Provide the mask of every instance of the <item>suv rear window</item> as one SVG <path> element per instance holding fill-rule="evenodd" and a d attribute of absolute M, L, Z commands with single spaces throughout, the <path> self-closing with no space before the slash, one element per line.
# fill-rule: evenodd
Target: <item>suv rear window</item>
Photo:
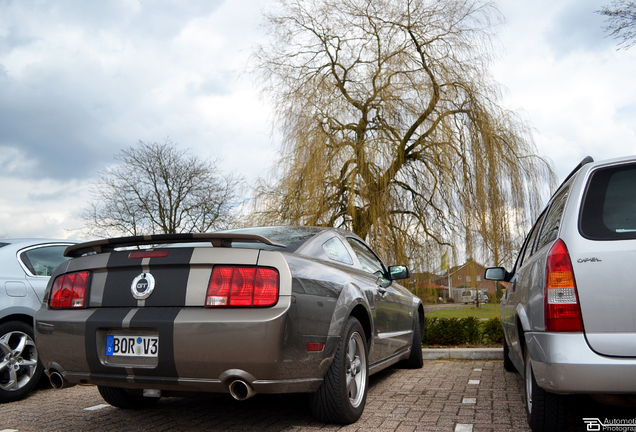
<path fill-rule="evenodd" d="M 581 210 L 579 228 L 582 235 L 590 240 L 611 240 L 636 239 L 636 165 L 632 164 L 600 169 L 594 172 L 589 181 Z"/>

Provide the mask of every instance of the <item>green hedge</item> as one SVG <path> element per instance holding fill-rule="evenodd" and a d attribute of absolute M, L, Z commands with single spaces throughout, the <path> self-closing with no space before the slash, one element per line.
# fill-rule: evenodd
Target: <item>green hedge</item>
<path fill-rule="evenodd" d="M 423 340 L 423 345 L 456 345 L 469 344 L 492 343 L 501 343 L 503 340 L 503 332 L 500 318 L 493 318 L 486 321 L 480 321 L 474 317 L 469 317 L 465 318 L 425 318 L 425 330 Z"/>

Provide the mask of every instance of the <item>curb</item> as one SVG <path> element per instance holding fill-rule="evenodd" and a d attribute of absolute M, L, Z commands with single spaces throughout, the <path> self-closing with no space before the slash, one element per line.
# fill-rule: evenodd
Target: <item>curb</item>
<path fill-rule="evenodd" d="M 427 360 L 448 359 L 481 360 L 503 360 L 503 348 L 425 348 L 427 349 L 422 349 L 423 359 Z"/>

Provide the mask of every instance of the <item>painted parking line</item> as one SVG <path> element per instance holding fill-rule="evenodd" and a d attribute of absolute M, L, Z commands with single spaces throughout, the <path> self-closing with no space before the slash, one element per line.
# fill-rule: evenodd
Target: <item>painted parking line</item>
<path fill-rule="evenodd" d="M 112 405 L 106 404 L 98 404 L 100 405 L 91 406 L 93 407 L 84 408 L 85 411 L 93 411 L 100 410 L 104 408 L 110 407 Z M 0 432 L 2 432 L 1 430 Z"/>
<path fill-rule="evenodd" d="M 474 398 L 464 397 L 462 401 L 463 404 L 476 404 L 476 398 Z"/>
<path fill-rule="evenodd" d="M 20 432 L 16 429 L 2 429 L 4 430 L 0 430 L 0 432 Z"/>
<path fill-rule="evenodd" d="M 471 424 L 457 424 L 455 428 L 455 432 L 472 432 L 473 430 L 473 425 Z"/>
<path fill-rule="evenodd" d="M 470 385 L 478 385 L 480 384 L 480 380 L 469 380 L 468 383 Z"/>

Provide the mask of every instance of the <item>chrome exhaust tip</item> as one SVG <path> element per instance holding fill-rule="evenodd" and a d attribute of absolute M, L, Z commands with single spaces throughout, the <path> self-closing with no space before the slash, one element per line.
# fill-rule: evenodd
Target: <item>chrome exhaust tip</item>
<path fill-rule="evenodd" d="M 253 389 L 249 384 L 244 381 L 240 380 L 234 380 L 229 386 L 230 393 L 234 399 L 241 401 L 251 397 L 256 393 Z"/>
<path fill-rule="evenodd" d="M 59 373 L 55 371 L 51 372 L 49 376 L 50 383 L 54 389 L 61 389 L 69 386 L 68 385 L 68 384 L 60 373 Z"/>

